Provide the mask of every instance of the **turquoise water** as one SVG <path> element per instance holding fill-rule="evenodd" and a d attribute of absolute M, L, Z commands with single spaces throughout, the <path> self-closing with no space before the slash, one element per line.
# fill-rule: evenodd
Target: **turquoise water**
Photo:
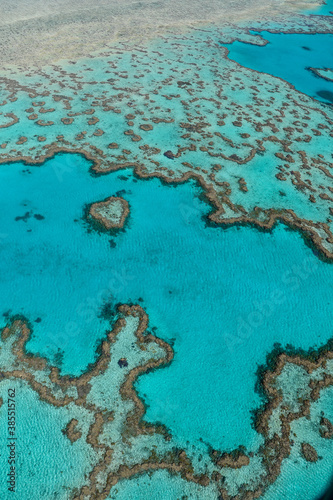
<path fill-rule="evenodd" d="M 332 15 L 333 9 L 333 1 L 331 0 L 327 0 L 326 3 L 314 9 L 309 10 L 311 9 L 305 11 L 306 14 L 313 15 L 323 15 L 325 16 Z"/>
<path fill-rule="evenodd" d="M 226 45 L 229 50 L 229 58 L 248 68 L 278 77 L 294 85 L 296 89 L 316 99 L 326 103 L 333 104 L 333 83 L 315 75 L 309 68 L 333 68 L 333 34 L 299 34 L 271 33 L 267 31 L 261 31 L 260 33 L 252 32 L 254 34 L 258 34 L 268 41 L 268 45 L 262 46 L 239 42 Z"/>
<path fill-rule="evenodd" d="M 38 499 L 43 500 L 68 499 L 72 489 L 81 487 L 85 482 L 97 455 L 83 439 L 72 444 L 61 432 L 69 421 L 71 413 L 68 408 L 56 408 L 40 400 L 37 394 L 25 383 L 19 380 L 6 380 L 1 382 L 0 395 L 5 403 L 0 412 L 0 436 L 2 447 L 0 461 L 0 493 L 3 500 L 15 499 L 24 500 Z M 7 405 L 8 389 L 15 389 L 16 411 L 16 493 L 8 491 L 6 483 L 9 466 L 7 462 L 9 454 L 6 445 L 9 441 L 7 427 Z M 84 410 L 80 409 L 77 414 L 81 414 L 81 418 L 85 418 Z"/>
<path fill-rule="evenodd" d="M 27 349 L 41 354 L 58 363 L 64 373 L 80 374 L 95 357 L 95 346 L 105 333 L 111 319 L 101 314 L 104 305 L 129 302 L 140 303 L 150 316 L 150 328 L 156 328 L 156 334 L 174 344 L 175 358 L 170 366 L 140 378 L 136 386 L 148 406 L 146 418 L 151 421 L 161 421 L 168 426 L 178 444 L 206 451 L 206 443 L 226 451 L 241 445 L 254 449 L 258 446 L 258 436 L 251 426 L 251 410 L 259 406 L 261 401 L 255 391 L 256 371 L 276 342 L 307 348 L 325 343 L 331 336 L 333 267 L 317 259 L 299 235 L 280 225 L 268 234 L 249 228 L 207 228 L 203 217 L 210 209 L 199 197 L 201 191 L 192 181 L 176 187 L 164 185 L 157 179 L 147 181 L 137 180 L 129 170 L 93 178 L 88 171 L 90 164 L 81 155 L 57 155 L 40 167 L 28 167 L 20 163 L 3 165 L 0 170 L 1 297 L 2 325 L 6 323 L 8 314 L 24 314 L 33 325 L 33 337 Z M 113 236 L 93 230 L 83 218 L 85 205 L 119 193 L 129 202 L 131 211 L 125 231 Z M 318 474 L 318 484 L 324 477 Z"/>

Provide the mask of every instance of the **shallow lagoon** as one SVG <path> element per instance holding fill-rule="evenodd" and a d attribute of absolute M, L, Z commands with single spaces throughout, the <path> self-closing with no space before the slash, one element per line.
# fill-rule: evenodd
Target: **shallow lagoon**
<path fill-rule="evenodd" d="M 264 46 L 260 46 L 236 41 L 234 43 L 225 45 L 229 50 L 229 58 L 248 68 L 278 77 L 294 85 L 296 89 L 316 99 L 326 103 L 333 103 L 333 83 L 318 76 L 308 68 L 333 68 L 333 34 L 301 34 L 271 33 L 267 31 L 255 32 L 254 30 L 251 34 L 258 34 L 269 42 Z"/>

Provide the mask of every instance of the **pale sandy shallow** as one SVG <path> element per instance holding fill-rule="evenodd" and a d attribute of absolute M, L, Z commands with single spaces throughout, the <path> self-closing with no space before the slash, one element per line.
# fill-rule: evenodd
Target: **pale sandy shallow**
<path fill-rule="evenodd" d="M 196 0 L 145 0 L 141 1 L 129 0 L 116 1 L 98 0 L 22 0 L 0 0 L 0 38 L 1 64 L 41 65 L 54 62 L 58 60 L 83 57 L 96 50 L 101 50 L 117 40 L 135 39 L 144 40 L 162 33 L 169 29 L 184 30 L 203 23 L 213 22 L 217 23 L 234 22 L 243 19 L 256 20 L 263 17 L 273 17 L 280 14 L 287 14 L 303 7 L 316 5 L 321 2 L 289 0 L 214 0 L 210 1 Z"/>

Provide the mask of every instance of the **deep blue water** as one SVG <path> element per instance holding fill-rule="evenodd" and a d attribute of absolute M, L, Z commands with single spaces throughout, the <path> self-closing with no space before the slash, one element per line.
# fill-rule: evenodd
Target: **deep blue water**
<path fill-rule="evenodd" d="M 307 68 L 333 68 L 333 35 L 329 34 L 299 34 L 271 33 L 267 31 L 251 32 L 253 34 L 259 34 L 270 43 L 264 46 L 259 46 L 236 41 L 231 44 L 224 44 L 229 50 L 229 58 L 244 66 L 260 72 L 267 73 L 280 78 L 294 85 L 296 89 L 316 99 L 326 103 L 333 104 L 333 83 L 317 76 Z"/>

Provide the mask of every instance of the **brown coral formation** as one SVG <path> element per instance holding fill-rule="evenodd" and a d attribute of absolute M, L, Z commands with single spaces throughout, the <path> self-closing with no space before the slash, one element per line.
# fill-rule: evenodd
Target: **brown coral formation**
<path fill-rule="evenodd" d="M 332 439 L 333 437 L 333 425 L 331 422 L 331 421 L 324 417 L 322 417 L 320 423 L 320 429 L 319 431 L 322 438 L 327 439 Z"/>
<path fill-rule="evenodd" d="M 126 220 L 130 212 L 129 206 L 128 202 L 124 199 L 120 197 L 110 197 L 105 200 L 101 202 L 93 203 L 90 207 L 89 211 L 89 215 L 96 221 L 100 223 L 106 230 L 118 229 L 123 228 Z M 119 215 L 114 213 L 116 210 L 121 212 Z"/>
<path fill-rule="evenodd" d="M 16 143 L 18 145 L 24 144 L 27 140 L 27 137 L 23 136 L 22 135 Z"/>
<path fill-rule="evenodd" d="M 72 419 L 67 425 L 63 431 L 63 434 L 67 436 L 69 440 L 73 443 L 82 437 L 82 432 L 76 429 L 76 427 L 79 423 L 77 419 Z"/>
<path fill-rule="evenodd" d="M 244 452 L 239 449 L 236 449 L 229 453 L 223 452 L 225 453 L 220 453 L 214 449 L 211 453 L 211 457 L 216 466 L 220 468 L 224 468 L 224 467 L 228 468 L 237 469 L 241 468 L 250 464 L 250 460 L 248 456 Z"/>
<path fill-rule="evenodd" d="M 0 124 L 0 128 L 7 128 L 19 122 L 19 118 L 13 113 L 9 113 L 5 114 L 5 117 L 10 118 L 11 118 L 11 121 L 5 124 L 1 125 Z"/>
<path fill-rule="evenodd" d="M 305 443 L 305 442 L 301 444 L 301 449 L 303 457 L 306 461 L 311 462 L 317 462 L 318 458 L 318 455 L 315 449 L 308 443 Z"/>
<path fill-rule="evenodd" d="M 65 117 L 61 119 L 61 120 L 64 125 L 71 125 L 73 123 L 74 119 L 69 117 Z"/>
<path fill-rule="evenodd" d="M 308 69 L 313 72 L 316 76 L 325 80 L 331 82 L 333 81 L 333 77 L 330 77 L 324 74 L 325 70 L 320 71 L 318 68 L 309 67 Z"/>
<path fill-rule="evenodd" d="M 140 129 L 141 129 L 145 131 L 149 131 L 153 130 L 153 126 L 149 124 L 142 124 L 140 125 Z"/>

